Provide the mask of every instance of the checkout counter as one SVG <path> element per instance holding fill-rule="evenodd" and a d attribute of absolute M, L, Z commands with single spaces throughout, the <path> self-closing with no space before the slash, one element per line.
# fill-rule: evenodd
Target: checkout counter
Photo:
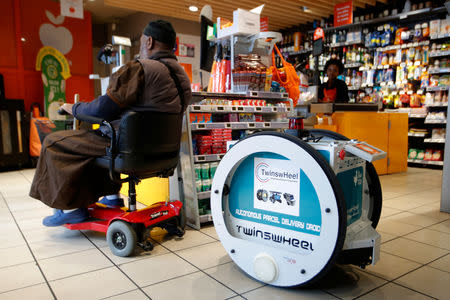
<path fill-rule="evenodd" d="M 379 175 L 389 174 L 407 171 L 408 135 L 408 114 L 404 113 L 394 113 L 378 112 L 378 104 L 332 103 L 311 103 L 310 108 L 310 112 L 314 114 L 323 115 L 323 123 L 314 125 L 315 129 L 324 129 L 336 132 L 352 139 L 362 140 L 374 146 L 387 152 L 387 157 L 373 163 Z"/>

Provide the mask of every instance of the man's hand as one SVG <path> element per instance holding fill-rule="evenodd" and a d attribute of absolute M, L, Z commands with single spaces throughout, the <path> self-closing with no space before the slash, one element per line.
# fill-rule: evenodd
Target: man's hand
<path fill-rule="evenodd" d="M 72 110 L 73 104 L 65 103 L 59 108 L 61 109 L 68 113 L 68 114 L 72 115 Z"/>

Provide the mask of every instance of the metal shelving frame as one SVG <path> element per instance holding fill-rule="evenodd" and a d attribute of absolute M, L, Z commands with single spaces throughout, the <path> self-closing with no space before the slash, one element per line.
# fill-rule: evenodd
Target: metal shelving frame
<path fill-rule="evenodd" d="M 190 123 L 190 113 L 202 112 L 206 112 L 214 114 L 229 113 L 243 113 L 272 114 L 274 115 L 282 113 L 292 117 L 294 116 L 294 111 L 293 102 L 286 93 L 250 92 L 245 94 L 227 93 L 215 93 L 193 92 L 194 103 L 189 106 L 186 111 L 183 123 L 180 156 L 180 171 L 187 224 L 196 229 L 200 229 L 201 224 L 212 221 L 211 215 L 207 214 L 203 215 L 199 215 L 198 200 L 210 198 L 210 191 L 202 192 L 197 192 L 196 187 L 196 180 L 194 164 L 198 163 L 220 161 L 225 154 L 194 155 L 192 143 L 192 131 L 207 130 L 214 128 L 229 128 L 233 130 L 260 129 L 258 130 L 273 130 L 288 129 L 290 122 L 258 122 Z M 279 102 L 289 102 L 289 106 L 285 107 L 277 106 L 264 107 L 217 105 L 200 105 L 195 103 L 207 98 L 214 99 L 252 99 L 265 100 L 270 103 L 275 104 Z"/>

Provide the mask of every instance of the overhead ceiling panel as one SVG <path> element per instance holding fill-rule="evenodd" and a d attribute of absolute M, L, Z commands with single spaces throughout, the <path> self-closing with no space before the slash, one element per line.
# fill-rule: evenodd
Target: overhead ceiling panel
<path fill-rule="evenodd" d="M 220 1 L 206 0 L 166 0 L 162 1 L 150 0 L 104 0 L 104 5 L 165 16 L 194 21 L 199 21 L 199 12 L 192 12 L 188 9 L 190 5 L 195 5 L 200 9 L 207 4 L 212 7 L 214 21 L 218 16 L 232 20 L 232 12 L 237 8 L 241 8 L 249 10 L 262 4 L 266 5 L 261 15 L 269 17 L 269 30 L 278 30 L 287 28 L 328 17 L 333 14 L 335 4 L 345 2 L 349 0 L 275 0 L 277 1 L 269 0 L 264 2 L 253 0 L 242 0 L 238 1 L 224 0 Z M 374 5 L 377 0 L 354 0 L 353 2 L 355 7 L 365 7 L 365 5 Z M 388 0 L 382 0 L 383 3 Z"/>

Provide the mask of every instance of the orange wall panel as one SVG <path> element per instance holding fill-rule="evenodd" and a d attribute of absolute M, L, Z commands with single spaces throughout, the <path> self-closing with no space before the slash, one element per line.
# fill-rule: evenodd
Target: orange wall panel
<path fill-rule="evenodd" d="M 0 49 L 0 73 L 4 75 L 6 97 L 13 99 L 25 99 L 25 109 L 29 109 L 31 103 L 37 102 L 43 105 L 43 85 L 40 72 L 35 71 L 36 56 L 39 50 L 45 45 L 53 46 L 62 52 L 69 62 L 72 77 L 67 80 L 66 87 L 66 97 L 68 102 L 73 102 L 74 94 L 78 93 L 83 101 L 90 101 L 94 98 L 93 82 L 87 77 L 93 72 L 92 49 L 92 29 L 90 13 L 84 11 L 84 19 L 79 19 L 60 16 L 60 6 L 59 1 L 49 0 L 0 0 L 0 38 L 2 42 Z"/>
<path fill-rule="evenodd" d="M 0 67 L 17 67 L 16 44 L 16 39 L 14 21 L 13 4 L 14 4 L 13 0 L 0 0 L 0 35 L 1 39 L 0 56 Z"/>
<path fill-rule="evenodd" d="M 88 12 L 84 11 L 84 19 L 79 19 L 67 17 L 59 17 L 60 13 L 60 6 L 59 2 L 48 0 L 28 1 L 30 0 L 21 0 L 21 23 L 22 35 L 28 40 L 23 44 L 24 68 L 30 70 L 35 70 L 36 57 L 40 48 L 44 46 L 43 42 L 50 42 L 59 46 L 59 50 L 63 53 L 70 63 L 71 74 L 76 75 L 89 75 L 92 71 L 92 34 L 91 17 Z M 59 25 L 58 18 L 63 18 L 63 22 Z"/>
<path fill-rule="evenodd" d="M 388 173 L 407 172 L 408 142 L 408 114 L 404 113 L 389 113 L 390 128 L 389 133 L 389 147 L 388 156 L 389 158 Z"/>
<path fill-rule="evenodd" d="M 75 94 L 80 94 L 80 101 L 85 102 L 89 102 L 94 99 L 93 92 L 93 81 L 86 76 L 78 76 L 74 75 L 67 80 L 66 85 L 66 101 L 69 103 L 73 103 Z"/>

